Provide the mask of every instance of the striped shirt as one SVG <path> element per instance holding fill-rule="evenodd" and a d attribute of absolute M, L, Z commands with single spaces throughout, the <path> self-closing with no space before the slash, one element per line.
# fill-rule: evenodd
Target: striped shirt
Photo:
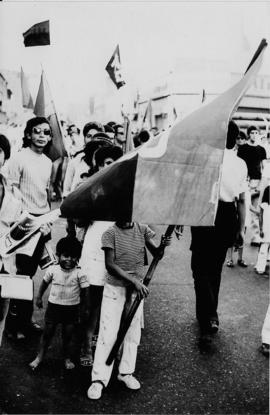
<path fill-rule="evenodd" d="M 63 305 L 76 305 L 80 303 L 80 293 L 81 289 L 89 286 L 86 275 L 79 266 L 71 270 L 66 270 L 62 269 L 60 265 L 53 265 L 48 268 L 43 278 L 46 283 L 51 283 L 51 289 L 48 301 L 54 304 Z"/>
<path fill-rule="evenodd" d="M 26 210 L 30 213 L 39 215 L 44 214 L 50 211 L 48 200 L 48 192 L 52 167 L 52 162 L 45 154 L 38 154 L 28 147 L 27 147 L 15 154 L 9 161 L 9 171 L 8 180 L 11 185 L 15 185 L 20 189 L 22 196 L 22 209 Z"/>
<path fill-rule="evenodd" d="M 111 248 L 114 252 L 114 260 L 117 265 L 125 271 L 130 271 L 135 272 L 138 279 L 142 279 L 144 276 L 144 270 L 145 242 L 149 240 L 155 236 L 155 233 L 146 225 L 134 222 L 133 227 L 132 228 L 124 229 L 120 228 L 115 224 L 102 234 L 102 249 Z M 106 279 L 109 284 L 117 286 L 128 286 L 130 283 L 123 279 L 110 275 L 107 271 Z"/>

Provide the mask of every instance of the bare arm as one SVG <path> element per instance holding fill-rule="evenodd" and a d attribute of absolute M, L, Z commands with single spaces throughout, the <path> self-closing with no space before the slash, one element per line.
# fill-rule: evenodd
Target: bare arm
<path fill-rule="evenodd" d="M 237 201 L 238 224 L 237 241 L 237 246 L 238 244 L 240 248 L 241 247 L 243 246 L 244 238 L 245 223 L 246 213 L 246 209 L 245 194 L 244 192 L 239 195 L 239 199 Z"/>
<path fill-rule="evenodd" d="M 36 304 L 38 308 L 42 308 L 43 307 L 42 300 L 43 295 L 47 288 L 48 288 L 49 284 L 50 283 L 48 283 L 43 280 L 42 280 L 38 293 L 36 300 Z"/>
<path fill-rule="evenodd" d="M 104 248 L 105 256 L 105 263 L 107 271 L 113 276 L 120 279 L 123 279 L 133 284 L 135 288 L 138 292 L 141 297 L 145 297 L 147 296 L 149 292 L 146 286 L 139 281 L 132 273 L 127 273 L 129 272 L 125 271 L 115 263 L 114 258 L 114 250 L 110 248 L 106 248 L 105 250 Z"/>

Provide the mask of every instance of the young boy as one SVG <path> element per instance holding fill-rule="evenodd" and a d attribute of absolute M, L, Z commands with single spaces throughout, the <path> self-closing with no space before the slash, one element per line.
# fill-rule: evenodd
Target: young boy
<path fill-rule="evenodd" d="M 66 369 L 74 369 L 74 364 L 71 360 L 71 343 L 75 328 L 79 320 L 80 296 L 83 304 L 87 297 L 87 290 L 89 285 L 86 275 L 82 273 L 80 267 L 77 265 L 81 254 L 81 244 L 76 238 L 66 237 L 59 240 L 56 247 L 56 253 L 60 264 L 49 267 L 42 281 L 36 301 L 37 307 L 42 308 L 42 297 L 47 288 L 50 283 L 52 284 L 45 316 L 45 325 L 43 335 L 41 339 L 40 348 L 37 356 L 30 364 L 31 369 L 35 370 L 42 361 L 54 335 L 56 327 L 58 323 L 62 323 L 64 362 Z"/>
<path fill-rule="evenodd" d="M 135 290 L 142 299 L 148 295 L 148 288 L 142 283 L 143 275 L 145 253 L 144 248 L 147 247 L 153 255 L 162 257 L 164 250 L 164 246 L 169 245 L 171 238 L 166 238 L 158 248 L 152 240 L 154 233 L 148 226 L 134 222 L 117 222 L 105 232 L 102 237 L 102 248 L 105 253 L 105 263 L 107 272 L 102 301 L 99 333 L 92 373 L 92 382 L 87 394 L 90 399 L 98 399 L 101 397 L 103 388 L 107 386 L 111 376 L 113 365 L 106 365 L 106 360 L 116 339 L 122 314 L 128 294 L 131 290 Z M 123 343 L 123 348 L 118 370 L 119 369 L 118 380 L 123 382 L 130 389 L 136 390 L 140 388 L 140 382 L 132 375 L 135 369 L 137 353 L 137 348 L 140 342 L 141 328 L 141 322 L 142 302 L 134 317 Z"/>

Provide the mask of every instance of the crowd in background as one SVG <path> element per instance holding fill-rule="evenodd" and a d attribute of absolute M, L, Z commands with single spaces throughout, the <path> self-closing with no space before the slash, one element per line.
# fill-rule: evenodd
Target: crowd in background
<path fill-rule="evenodd" d="M 42 307 L 42 296 L 51 283 L 48 307 L 45 314 L 45 325 L 38 355 L 29 365 L 34 371 L 43 360 L 58 323 L 63 325 L 64 360 L 66 369 L 73 369 L 71 342 L 79 322 L 80 365 L 93 366 L 92 381 L 88 393 L 89 399 L 98 399 L 111 376 L 111 367 L 105 365 L 104 357 L 114 342 L 120 323 L 120 318 L 126 298 L 133 295 L 127 288 L 131 286 L 143 299 L 149 292 L 142 282 L 142 270 L 145 263 L 145 245 L 153 255 L 162 256 L 165 245 L 170 243 L 169 239 L 163 241 L 163 245 L 157 246 L 153 243 L 154 231 L 147 226 L 120 221 L 116 223 L 102 222 L 81 223 L 70 218 L 67 222 L 67 236 L 58 242 L 56 250 L 58 262 L 47 270 L 41 284 L 36 302 L 37 307 Z M 0 201 L 2 232 L 7 230 L 6 222 L 11 224 L 17 220 L 21 212 L 26 210 L 34 216 L 39 216 L 51 211 L 51 201 L 61 201 L 94 174 L 120 158 L 126 151 L 126 137 L 124 125 L 110 121 L 106 125 L 93 121 L 87 123 L 81 128 L 61 121 L 66 154 L 52 163 L 44 153 L 46 147 L 51 145 L 51 131 L 49 123 L 45 118 L 37 117 L 27 121 L 21 148 L 10 155 L 10 146 L 6 137 L 1 134 L 0 149 L 1 172 Z M 266 277 L 270 255 L 270 205 L 269 196 L 270 174 L 270 138 L 262 135 L 257 127 L 251 125 L 246 132 L 240 131 L 234 150 L 247 165 L 246 190 L 246 227 L 251 235 L 251 245 L 259 249 L 255 269 L 258 274 Z M 33 302 L 15 299 L 10 302 L 1 300 L 1 340 L 5 322 L 7 335 L 18 340 L 27 337 L 33 330 L 40 331 L 39 325 L 32 320 Z M 139 311 L 121 352 L 118 379 L 131 389 L 140 389 L 140 383 L 133 375 L 140 336 L 140 329 L 143 324 L 142 310 Z M 18 252 L 12 264 L 1 262 L 1 272 L 15 272 L 34 277 L 46 244 L 51 237 L 51 224 L 42 227 L 34 252 Z M 228 251 L 227 266 L 247 267 L 243 247 L 234 245 Z M 132 136 L 132 148 L 140 146 L 159 133 L 154 127 L 151 131 L 144 129 Z M 5 206 L 7 197 L 19 200 L 14 211 L 7 213 Z M 269 339 L 262 341 L 262 353 L 269 354 Z M 98 339 L 97 352 L 93 358 L 93 348 L 99 328 L 101 333 Z M 235 264 L 233 256 L 237 248 L 238 258 Z M 110 280 L 109 288 L 105 283 L 105 277 Z"/>

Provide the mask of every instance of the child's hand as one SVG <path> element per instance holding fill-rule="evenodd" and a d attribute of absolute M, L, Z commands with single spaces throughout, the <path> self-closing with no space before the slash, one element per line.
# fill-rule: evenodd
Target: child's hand
<path fill-rule="evenodd" d="M 164 255 L 164 251 L 165 247 L 170 245 L 171 244 L 172 236 L 165 237 L 164 234 L 161 239 L 161 243 L 160 244 L 158 248 L 157 246 L 155 258 L 156 256 L 158 259 L 162 259 L 163 255 Z"/>
<path fill-rule="evenodd" d="M 177 239 L 179 240 L 182 235 L 183 237 L 184 226 L 182 225 L 176 225 L 174 231 Z"/>
<path fill-rule="evenodd" d="M 51 231 L 52 224 L 50 223 L 46 223 L 48 224 L 42 224 L 40 227 L 40 231 L 43 236 L 44 236 L 48 235 Z"/>
<path fill-rule="evenodd" d="M 36 302 L 36 306 L 39 308 L 43 308 L 43 306 L 42 299 L 38 297 L 37 296 Z"/>
<path fill-rule="evenodd" d="M 138 293 L 140 298 L 143 299 L 141 298 L 146 298 L 148 296 L 149 292 L 148 288 L 142 283 L 140 281 L 136 280 L 134 281 L 134 285 Z"/>

